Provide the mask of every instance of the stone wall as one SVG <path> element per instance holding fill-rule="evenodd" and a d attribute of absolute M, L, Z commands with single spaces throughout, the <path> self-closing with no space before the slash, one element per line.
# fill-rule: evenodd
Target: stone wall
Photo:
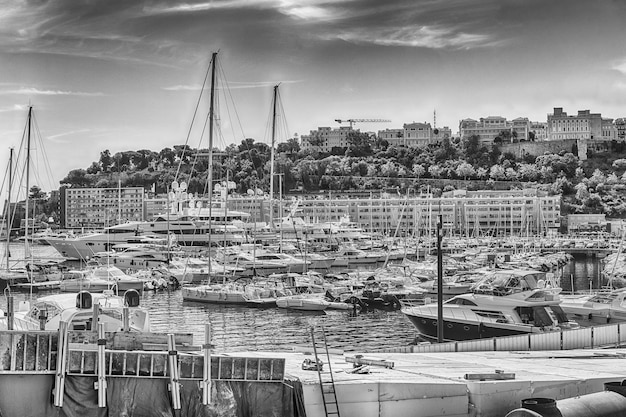
<path fill-rule="evenodd" d="M 513 153 L 517 158 L 521 158 L 527 155 L 539 156 L 547 152 L 556 154 L 562 151 L 571 152 L 575 143 L 578 148 L 578 156 L 580 160 L 587 160 L 587 144 L 585 140 L 571 139 L 564 139 L 566 140 L 542 141 L 531 142 L 527 141 L 500 145 L 500 149 L 502 153 Z"/>

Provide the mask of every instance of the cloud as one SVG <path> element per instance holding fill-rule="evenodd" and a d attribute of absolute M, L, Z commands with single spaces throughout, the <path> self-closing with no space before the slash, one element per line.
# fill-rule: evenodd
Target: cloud
<path fill-rule="evenodd" d="M 23 87 L 18 89 L 12 90 L 8 90 L 0 91 L 0 95 L 31 95 L 62 96 L 85 96 L 87 97 L 104 96 L 104 94 L 99 92 L 94 93 L 82 92 L 71 91 L 55 90 L 42 90 L 37 88 L 29 87 Z"/>
<path fill-rule="evenodd" d="M 622 59 L 624 60 L 617 62 L 613 64 L 612 69 L 617 71 L 624 75 L 626 75 L 626 59 Z"/>
<path fill-rule="evenodd" d="M 47 139 L 55 143 L 67 143 L 70 141 L 62 139 L 65 138 L 63 137 L 78 135 L 76 134 L 83 134 L 90 133 L 94 132 L 90 129 L 81 129 L 77 130 L 69 131 L 53 135 L 47 136 Z"/>
<path fill-rule="evenodd" d="M 405 26 L 407 27 L 357 29 L 324 35 L 328 39 L 334 38 L 357 44 L 363 44 L 367 43 L 386 46 L 420 47 L 425 48 L 440 49 L 444 48 L 463 49 L 501 45 L 506 41 L 497 41 L 487 34 L 475 34 L 459 32 L 454 28 L 427 26 Z"/>
<path fill-rule="evenodd" d="M 13 112 L 23 112 L 28 109 L 28 105 L 15 104 L 13 105 L 0 108 L 0 113 Z"/>

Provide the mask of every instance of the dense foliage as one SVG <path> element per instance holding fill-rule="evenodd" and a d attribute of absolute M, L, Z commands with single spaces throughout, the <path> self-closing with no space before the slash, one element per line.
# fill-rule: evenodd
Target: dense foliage
<path fill-rule="evenodd" d="M 436 193 L 456 188 L 492 188 L 505 182 L 511 187 L 537 186 L 549 193 L 563 194 L 563 213 L 605 213 L 611 217 L 625 216 L 626 212 L 624 193 L 626 186 L 626 157 L 622 143 L 614 143 L 610 152 L 590 156 L 589 160 L 582 162 L 572 153 L 547 154 L 519 159 L 509 153 L 502 154 L 499 146 L 481 145 L 477 136 L 462 140 L 445 138 L 439 146 L 423 148 L 389 146 L 386 142 L 373 139 L 366 134 L 355 131 L 350 133 L 347 148 L 334 148 L 329 154 L 313 149 L 301 150 L 296 138 L 277 145 L 275 155 L 275 167 L 274 190 L 306 192 L 346 190 L 393 190 L 402 193 L 428 191 Z M 90 167 L 71 171 L 60 183 L 74 187 L 114 187 L 141 186 L 159 193 L 167 192 L 173 180 L 187 182 L 189 192 L 203 194 L 208 191 L 209 167 L 209 151 L 205 149 L 196 150 L 186 146 L 175 146 L 158 152 L 147 150 L 120 152 L 113 155 L 107 150 L 101 152 L 100 160 L 92 163 Z M 212 180 L 217 183 L 228 179 L 236 183 L 236 192 L 243 193 L 250 189 L 269 190 L 270 163 L 270 147 L 249 138 L 222 151 L 215 149 L 212 167 Z"/>

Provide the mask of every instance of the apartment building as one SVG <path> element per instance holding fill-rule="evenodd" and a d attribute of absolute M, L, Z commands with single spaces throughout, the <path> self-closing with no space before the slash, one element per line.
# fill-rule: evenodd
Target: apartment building
<path fill-rule="evenodd" d="M 346 216 L 368 231 L 384 233 L 390 235 L 403 235 L 421 236 L 434 233 L 440 214 L 447 233 L 464 236 L 504 236 L 517 235 L 521 236 L 542 234 L 559 227 L 560 217 L 560 196 L 550 196 L 535 189 L 495 191 L 471 191 L 459 190 L 443 194 L 440 198 L 430 195 L 400 196 L 383 194 L 352 198 L 344 196 L 338 197 L 304 196 L 298 205 L 300 215 L 305 221 L 314 222 L 338 221 Z"/>
<path fill-rule="evenodd" d="M 95 188 L 75 188 L 61 187 L 60 192 L 61 217 L 60 222 L 62 228 L 100 228 L 128 221 L 139 221 L 144 220 L 144 206 L 145 192 L 143 187 Z"/>

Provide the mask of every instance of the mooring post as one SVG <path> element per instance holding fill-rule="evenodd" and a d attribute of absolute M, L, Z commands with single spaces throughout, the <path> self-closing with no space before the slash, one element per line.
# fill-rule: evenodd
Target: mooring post
<path fill-rule="evenodd" d="M 107 386 L 106 377 L 106 365 L 105 354 L 106 344 L 105 323 L 98 323 L 98 336 L 97 347 L 98 351 L 97 356 L 97 369 L 98 379 L 97 383 L 98 397 L 98 407 L 103 408 L 107 406 L 107 399 L 106 390 Z"/>
<path fill-rule="evenodd" d="M 203 347 L 203 353 L 204 357 L 203 366 L 203 404 L 207 405 L 211 403 L 211 346 L 211 325 L 206 323 L 205 328 L 205 339 Z"/>

